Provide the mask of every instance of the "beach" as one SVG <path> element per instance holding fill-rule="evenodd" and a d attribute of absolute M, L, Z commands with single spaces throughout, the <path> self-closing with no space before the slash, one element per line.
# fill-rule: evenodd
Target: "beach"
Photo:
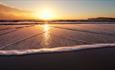
<path fill-rule="evenodd" d="M 17 69 L 26 69 L 31 70 L 40 69 L 44 70 L 45 69 L 52 69 L 50 70 L 59 69 L 67 69 L 72 70 L 76 69 L 81 70 L 108 70 L 112 68 L 113 69 L 115 69 L 114 65 L 115 63 L 115 54 L 114 56 L 115 50 L 114 45 L 112 46 L 107 45 L 107 46 L 91 48 L 82 49 L 78 50 L 72 50 L 59 52 L 59 49 L 58 52 L 51 52 L 37 53 L 22 55 L 6 55 L 8 56 L 4 55 L 0 56 L 0 69 L 8 70 L 9 68 L 10 70 Z"/>
<path fill-rule="evenodd" d="M 115 24 L 87 24 L 83 23 L 85 24 L 52 24 L 36 25 L 4 25 L 0 26 L 1 27 L 0 34 L 0 49 L 3 50 L 20 50 L 33 49 L 50 48 L 58 47 L 71 46 L 82 45 L 93 44 L 110 43 L 114 43 L 115 41 Z"/>
<path fill-rule="evenodd" d="M 30 70 L 41 69 L 41 70 L 48 69 L 54 70 L 55 69 L 67 69 L 71 70 L 75 69 L 82 70 L 103 70 L 112 68 L 115 69 L 114 64 L 115 66 L 115 54 L 114 56 L 115 50 L 115 36 L 115 31 L 114 24 L 46 24 L 42 25 L 2 25 L 0 31 L 0 69 L 8 70 L 9 68 L 10 70 L 17 69 L 26 69 Z"/>

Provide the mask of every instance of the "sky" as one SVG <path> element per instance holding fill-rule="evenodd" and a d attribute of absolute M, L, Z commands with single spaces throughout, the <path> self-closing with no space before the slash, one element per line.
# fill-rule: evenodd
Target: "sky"
<path fill-rule="evenodd" d="M 40 12 L 47 9 L 48 10 L 52 12 L 54 15 L 56 20 L 57 19 L 85 19 L 89 18 L 102 17 L 115 17 L 115 0 L 0 0 L 0 2 L 9 6 L 17 8 L 24 10 L 33 11 L 31 12 L 37 13 L 35 14 L 39 16 L 41 14 Z"/>

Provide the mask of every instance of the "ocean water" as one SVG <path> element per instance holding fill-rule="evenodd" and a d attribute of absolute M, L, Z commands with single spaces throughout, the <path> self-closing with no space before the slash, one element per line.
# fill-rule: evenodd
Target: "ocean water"
<path fill-rule="evenodd" d="M 100 44 L 115 43 L 115 24 L 90 24 L 92 23 L 88 24 L 83 23 L 81 24 L 54 24 L 32 25 L 0 25 L 0 50 L 29 50 L 34 49 L 51 48 L 68 47 L 73 47 L 79 45 L 83 45 Z"/>

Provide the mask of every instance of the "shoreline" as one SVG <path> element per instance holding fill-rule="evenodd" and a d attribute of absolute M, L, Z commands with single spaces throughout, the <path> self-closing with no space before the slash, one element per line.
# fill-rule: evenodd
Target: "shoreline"
<path fill-rule="evenodd" d="M 18 22 L 0 22 L 0 25 L 36 25 L 41 24 L 39 25 L 48 24 L 115 24 L 115 22 L 47 22 L 49 23 L 41 22 L 20 22 L 22 23 Z"/>
<path fill-rule="evenodd" d="M 112 46 L 108 46 L 100 48 L 85 49 L 70 51 L 63 52 L 47 53 L 42 53 L 36 54 L 38 53 L 33 54 L 17 56 L 0 56 L 0 68 L 5 70 L 8 69 L 26 69 L 30 70 L 37 69 L 52 69 L 50 70 L 59 69 L 67 69 L 72 70 L 70 69 L 86 70 L 101 70 L 99 69 L 103 70 L 107 69 L 109 70 L 111 68 L 115 69 L 114 65 L 115 63 L 115 54 L 114 56 L 115 50 L 115 46 L 111 47 Z"/>

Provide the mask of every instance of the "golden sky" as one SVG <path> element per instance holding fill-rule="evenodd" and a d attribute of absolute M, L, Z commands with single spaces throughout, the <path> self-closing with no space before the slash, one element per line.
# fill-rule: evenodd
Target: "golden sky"
<path fill-rule="evenodd" d="M 6 5 L 20 9 L 30 11 L 33 13 L 33 16 L 39 19 L 84 19 L 96 17 L 115 17 L 115 0 L 0 0 L 0 1 L 2 4 L 6 4 Z"/>

